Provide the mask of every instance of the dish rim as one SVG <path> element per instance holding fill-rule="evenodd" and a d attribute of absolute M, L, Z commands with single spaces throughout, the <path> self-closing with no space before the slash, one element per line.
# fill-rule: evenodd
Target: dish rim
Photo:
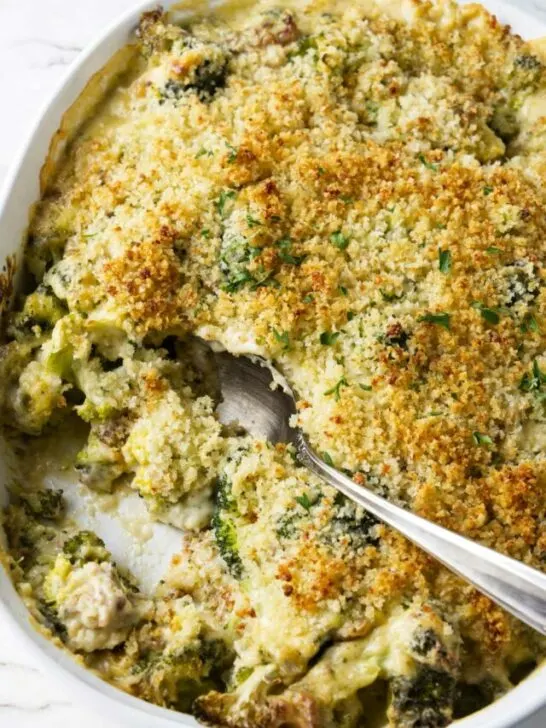
<path fill-rule="evenodd" d="M 38 112 L 25 140 L 10 166 L 0 189 L 0 240 L 17 239 L 15 253 L 20 256 L 30 207 L 39 197 L 39 173 L 48 155 L 50 144 L 61 124 L 64 114 L 77 99 L 93 75 L 101 70 L 110 58 L 130 40 L 130 33 L 135 28 L 142 13 L 157 8 L 158 3 L 153 0 L 140 0 L 106 26 L 67 69 L 51 94 Z M 193 716 L 160 707 L 130 695 L 108 683 L 80 664 L 76 658 L 44 636 L 34 623 L 23 601 L 16 590 L 0 558 L 0 618 L 12 625 L 44 671 L 55 672 L 54 665 L 59 665 L 59 677 L 68 678 L 75 697 L 88 705 L 103 703 L 99 710 L 124 721 L 131 720 L 133 725 L 144 728 L 169 728 L 175 725 L 199 726 Z M 546 661 L 527 678 L 501 698 L 482 710 L 453 724 L 461 728 L 507 728 L 514 727 L 546 706 Z M 512 25 L 531 27 L 546 37 L 546 16 L 541 18 L 537 9 L 521 8 L 514 4 L 518 0 L 478 0 L 488 9 Z M 188 3 L 183 3 L 188 15 L 225 4 L 222 0 L 194 1 L 195 12 Z M 2 500 L 3 481 L 8 477 L 0 452 L 0 504 Z M 183 4 L 176 0 L 163 0 L 162 5 L 166 9 Z M 10 228 L 13 224 L 15 230 L 10 237 L 1 235 L 4 227 Z M 20 201 L 31 196 L 30 204 Z M 0 261 L 5 254 L 0 250 Z M 14 253 L 9 251 L 6 258 Z"/>

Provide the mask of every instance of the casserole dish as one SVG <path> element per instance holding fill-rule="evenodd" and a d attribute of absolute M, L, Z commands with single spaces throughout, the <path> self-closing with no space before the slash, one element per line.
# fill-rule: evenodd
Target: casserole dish
<path fill-rule="evenodd" d="M 123 21 L 90 51 L 63 87 L 43 117 L 35 133 L 21 164 L 12 177 L 13 181 L 8 188 L 2 225 L 3 239 L 13 241 L 13 249 L 4 251 L 7 256 L 18 251 L 17 243 L 22 237 L 26 223 L 26 211 L 39 194 L 35 184 L 31 184 L 31 179 L 37 179 L 37 169 L 46 155 L 48 141 L 59 124 L 61 111 L 70 106 L 82 88 L 87 78 L 104 65 L 105 60 L 111 57 L 116 49 L 125 43 L 138 15 L 146 8 L 140 7 Z M 124 63 L 124 55 L 122 50 L 108 66 L 108 71 L 92 78 L 83 102 L 72 108 L 62 120 L 60 131 L 55 135 L 47 163 L 42 170 L 42 185 L 46 184 L 64 147 L 70 138 L 71 130 L 77 127 L 81 119 L 85 119 L 98 99 L 104 92 Z M 521 32 L 525 33 L 525 15 L 495 6 L 490 9 L 500 12 L 502 20 L 512 21 Z M 6 293 L 10 293 L 12 272 L 18 268 L 17 259 L 9 258 L 5 273 L 4 286 Z M 495 709 L 506 718 L 505 710 L 495 707 L 488 710 L 491 725 L 508 725 L 505 721 L 494 721 Z M 6 584 L 6 600 L 11 610 L 17 612 L 17 601 Z M 166 720 L 184 721 L 184 717 L 164 714 Z M 19 609 L 19 618 L 25 622 L 23 612 Z M 87 674 L 84 681 L 93 680 Z M 476 718 L 466 722 L 470 726 Z M 524 685 L 532 684 L 533 678 Z M 532 706 L 531 701 L 526 701 L 528 706 Z M 71 671 L 77 669 L 70 666 Z M 6 468 L 8 463 L 6 455 Z"/>

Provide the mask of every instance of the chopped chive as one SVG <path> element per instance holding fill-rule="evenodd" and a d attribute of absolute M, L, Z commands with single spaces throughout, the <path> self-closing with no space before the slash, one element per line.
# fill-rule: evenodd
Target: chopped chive
<path fill-rule="evenodd" d="M 348 289 L 344 286 L 340 285 L 338 288 L 339 292 L 344 296 L 347 296 L 348 294 Z"/>
<path fill-rule="evenodd" d="M 359 384 L 360 389 L 367 392 L 372 391 L 372 387 L 371 385 Z"/>
<path fill-rule="evenodd" d="M 493 246 L 488 246 L 490 247 L 486 248 L 486 252 L 490 255 L 497 255 L 502 253 L 503 252 L 500 248 Z"/>
<path fill-rule="evenodd" d="M 314 300 L 314 296 L 312 293 L 309 293 L 303 298 L 303 302 L 307 304 L 310 303 L 312 303 Z"/>
<path fill-rule="evenodd" d="M 210 237 L 210 230 L 208 229 L 203 229 L 201 232 L 201 236 L 206 239 L 209 239 Z"/>

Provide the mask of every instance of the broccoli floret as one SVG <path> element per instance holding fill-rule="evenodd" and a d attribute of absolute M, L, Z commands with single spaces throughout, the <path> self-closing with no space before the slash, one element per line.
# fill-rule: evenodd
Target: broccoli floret
<path fill-rule="evenodd" d="M 80 566 L 91 561 L 102 562 L 111 560 L 111 554 L 106 548 L 104 542 L 91 531 L 82 530 L 65 542 L 63 552 L 70 562 L 74 565 Z"/>
<path fill-rule="evenodd" d="M 63 492 L 59 490 L 46 489 L 32 492 L 19 494 L 19 497 L 25 510 L 32 516 L 49 520 L 59 520 L 64 515 L 65 509 L 65 504 L 63 498 Z"/>
<path fill-rule="evenodd" d="M 196 698 L 211 691 L 226 689 L 222 676 L 233 662 L 233 655 L 224 642 L 217 639 L 205 639 L 198 645 L 160 654 L 146 655 L 135 667 L 134 672 L 140 675 L 139 693 L 146 698 L 182 712 L 190 712 Z"/>
<path fill-rule="evenodd" d="M 412 677 L 396 677 L 391 682 L 391 705 L 389 709 L 389 716 L 393 723 L 402 728 L 441 728 L 452 722 L 453 702 L 456 682 L 455 678 L 451 673 L 425 665 L 419 665 L 416 674 Z"/>
<path fill-rule="evenodd" d="M 227 477 L 223 476 L 218 480 L 212 523 L 213 532 L 221 555 L 232 575 L 239 580 L 242 576 L 243 567 L 238 550 L 238 538 L 235 520 L 237 513 L 237 506 L 231 490 L 231 483 Z"/>
<path fill-rule="evenodd" d="M 127 426 L 123 417 L 113 417 L 105 422 L 93 423 L 85 448 L 79 452 L 76 458 L 75 467 L 79 474 L 81 482 L 91 488 L 98 490 L 111 491 L 114 481 L 126 471 L 127 467 L 121 452 L 121 448 L 127 437 Z"/>
<path fill-rule="evenodd" d="M 337 538 L 344 534 L 349 536 L 354 548 L 365 545 L 376 546 L 379 544 L 379 540 L 374 531 L 379 522 L 375 517 L 363 509 L 357 506 L 342 494 L 337 492 L 334 503 L 335 511 L 330 523 L 330 532 Z"/>
<path fill-rule="evenodd" d="M 228 65 L 227 60 L 219 64 L 212 60 L 206 59 L 195 71 L 191 81 L 187 82 L 183 82 L 171 79 L 167 81 L 161 92 L 161 99 L 160 103 L 166 100 L 179 100 L 186 92 L 195 92 L 201 101 L 207 101 L 211 99 L 218 90 L 225 87 L 228 70 Z"/>
<path fill-rule="evenodd" d="M 518 260 L 506 269 L 507 275 L 503 302 L 505 306 L 512 307 L 522 301 L 528 305 L 533 303 L 540 291 L 541 281 L 538 270 L 533 266 L 531 267 L 529 261 L 525 260 Z"/>
<path fill-rule="evenodd" d="M 25 299 L 22 311 L 13 314 L 7 330 L 8 335 L 19 340 L 29 336 L 40 335 L 52 329 L 57 321 L 64 316 L 67 312 L 61 301 L 57 298 L 47 286 L 42 285 Z"/>
<path fill-rule="evenodd" d="M 527 88 L 532 90 L 540 80 L 544 68 L 541 62 L 536 56 L 529 54 L 521 54 L 515 58 L 510 81 L 513 89 L 516 90 Z"/>

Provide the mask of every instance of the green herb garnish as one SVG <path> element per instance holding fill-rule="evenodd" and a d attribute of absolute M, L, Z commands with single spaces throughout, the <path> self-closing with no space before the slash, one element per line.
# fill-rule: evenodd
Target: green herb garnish
<path fill-rule="evenodd" d="M 483 319 L 490 323 L 495 325 L 499 323 L 500 319 L 499 315 L 498 310 L 491 308 L 487 307 L 480 302 L 472 302 L 471 307 L 479 311 Z"/>
<path fill-rule="evenodd" d="M 296 502 L 300 505 L 307 511 L 309 511 L 312 506 L 312 504 L 307 494 L 303 494 L 302 496 L 296 496 L 295 498 Z"/>
<path fill-rule="evenodd" d="M 280 332 L 273 328 L 272 330 L 276 340 L 283 345 L 283 350 L 287 351 L 290 347 L 290 343 L 289 334 L 288 331 Z"/>
<path fill-rule="evenodd" d="M 520 326 L 520 330 L 524 333 L 532 332 L 535 333 L 540 333 L 540 328 L 538 322 L 533 314 L 527 313 L 524 317 Z"/>
<path fill-rule="evenodd" d="M 235 198 L 236 194 L 235 190 L 222 190 L 218 199 L 216 203 L 216 207 L 221 217 L 224 217 L 225 207 L 228 200 L 232 200 Z"/>
<path fill-rule="evenodd" d="M 346 237 L 340 229 L 330 235 L 330 240 L 332 244 L 340 250 L 344 250 L 348 247 L 350 240 L 347 236 Z"/>
<path fill-rule="evenodd" d="M 334 463 L 332 458 L 328 452 L 324 451 L 322 454 L 322 458 L 326 464 L 332 467 L 334 467 Z"/>
<path fill-rule="evenodd" d="M 443 327 L 448 330 L 450 329 L 450 314 L 446 313 L 442 313 L 434 314 L 428 313 L 418 318 L 418 322 L 424 322 L 438 325 Z"/>
<path fill-rule="evenodd" d="M 428 169 L 432 170 L 433 171 L 438 171 L 438 165 L 432 163 L 428 161 L 424 155 L 425 154 L 419 154 L 418 157 L 419 161 Z"/>
<path fill-rule="evenodd" d="M 323 393 L 327 396 L 333 394 L 335 395 L 335 400 L 339 402 L 341 395 L 341 387 L 345 386 L 346 388 L 349 384 L 344 376 L 332 387 Z"/>
<path fill-rule="evenodd" d="M 332 345 L 336 342 L 339 337 L 341 332 L 333 332 L 325 331 L 320 334 L 320 344 L 327 346 Z"/>
<path fill-rule="evenodd" d="M 451 271 L 452 258 L 450 250 L 444 250 L 438 249 L 439 263 L 439 269 L 443 274 L 447 274 Z"/>
<path fill-rule="evenodd" d="M 525 392 L 536 391 L 541 389 L 542 384 L 546 382 L 546 375 L 541 370 L 537 360 L 535 359 L 532 366 L 532 373 L 528 373 L 524 374 L 520 382 L 519 387 L 520 390 Z"/>
<path fill-rule="evenodd" d="M 492 439 L 488 435 L 475 431 L 472 434 L 473 442 L 478 446 L 488 446 L 488 447 L 493 445 Z"/>
<path fill-rule="evenodd" d="M 238 153 L 238 149 L 230 144 L 228 143 L 227 142 L 227 146 L 230 151 L 230 153 L 228 157 L 228 161 L 229 163 L 233 163 L 236 161 Z"/>
<path fill-rule="evenodd" d="M 257 226 L 261 226 L 262 224 L 259 220 L 255 218 L 249 213 L 248 213 L 246 217 L 246 221 L 249 228 L 252 228 Z"/>

